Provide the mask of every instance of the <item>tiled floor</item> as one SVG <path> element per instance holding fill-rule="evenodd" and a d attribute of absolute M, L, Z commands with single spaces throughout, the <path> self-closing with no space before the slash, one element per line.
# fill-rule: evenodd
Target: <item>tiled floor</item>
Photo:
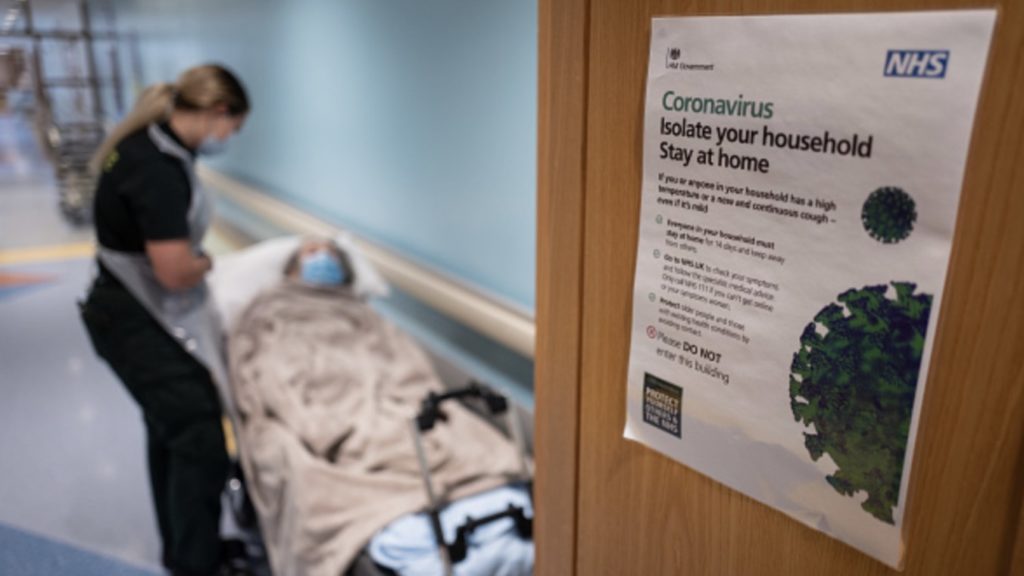
<path fill-rule="evenodd" d="M 36 138 L 30 124 L 22 118 L 0 114 L 0 251 L 14 248 L 73 244 L 92 240 L 92 230 L 70 226 L 62 219 L 58 207 L 58 199 L 50 166 L 37 145 Z"/>
<path fill-rule="evenodd" d="M 27 533 L 23 531 L 0 525 L 0 574 L 16 576 L 152 576 L 153 571 L 137 567 L 97 554 L 92 553 L 51 539 Z"/>
<path fill-rule="evenodd" d="M 154 571 L 159 559 L 159 544 L 150 503 L 144 461 L 144 435 L 139 413 L 110 371 L 94 356 L 77 316 L 75 301 L 83 293 L 91 272 L 91 230 L 74 228 L 61 219 L 48 166 L 38 151 L 26 121 L 0 115 L 0 379 L 0 523 L 9 527 L 0 529 L 0 574 L 136 574 L 139 570 L 113 563 L 97 571 L 62 571 L 61 566 L 93 556 L 58 543 L 68 544 Z M 18 551 L 31 555 L 26 565 Z"/>

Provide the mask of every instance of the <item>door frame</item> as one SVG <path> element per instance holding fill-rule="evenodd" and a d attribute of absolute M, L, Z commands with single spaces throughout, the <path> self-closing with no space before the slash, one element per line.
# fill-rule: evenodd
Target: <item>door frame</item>
<path fill-rule="evenodd" d="M 580 366 L 582 357 L 583 241 L 585 211 L 589 17 L 590 0 L 539 0 L 538 127 L 537 296 L 535 370 L 535 401 L 536 516 L 535 529 L 536 575 L 567 576 L 576 573 L 577 492 L 578 478 Z"/>

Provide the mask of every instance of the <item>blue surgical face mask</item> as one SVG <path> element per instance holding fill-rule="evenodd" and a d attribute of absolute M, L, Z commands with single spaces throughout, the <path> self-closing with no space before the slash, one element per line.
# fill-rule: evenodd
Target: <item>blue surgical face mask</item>
<path fill-rule="evenodd" d="M 319 251 L 302 257 L 301 262 L 300 277 L 303 282 L 313 286 L 331 287 L 343 285 L 347 277 L 347 273 L 335 257 L 325 251 Z"/>
<path fill-rule="evenodd" d="M 227 149 L 227 139 L 222 140 L 211 135 L 204 138 L 199 145 L 196 150 L 199 155 L 210 156 L 221 154 Z"/>

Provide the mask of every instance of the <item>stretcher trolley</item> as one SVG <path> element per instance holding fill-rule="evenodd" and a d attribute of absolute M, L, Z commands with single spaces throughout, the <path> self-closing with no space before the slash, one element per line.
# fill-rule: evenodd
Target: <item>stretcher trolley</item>
<path fill-rule="evenodd" d="M 483 385 L 474 382 L 465 387 L 440 393 L 431 392 L 422 401 L 418 414 L 410 421 L 410 431 L 428 501 L 428 507 L 424 512 L 429 519 L 443 569 L 437 576 L 452 576 L 469 553 L 474 532 L 489 524 L 504 519 L 510 519 L 519 538 L 526 541 L 532 540 L 533 516 L 522 507 L 513 504 L 479 517 L 469 517 L 456 528 L 454 538 L 446 540 L 441 521 L 442 512 L 451 504 L 436 488 L 427 461 L 423 438 L 439 423 L 447 420 L 443 406 L 447 403 L 458 400 L 507 434 L 516 446 L 519 458 L 518 478 L 510 478 L 510 483 L 525 490 L 532 503 L 532 469 L 526 437 L 519 415 L 504 396 Z M 238 572 L 258 576 L 270 576 L 266 553 L 260 542 L 259 528 L 240 468 L 236 467 L 228 486 L 227 503 L 238 526 L 249 533 L 248 537 L 231 542 L 226 552 Z M 395 572 L 376 563 L 366 547 L 342 576 L 396 576 Z M 471 576 L 490 576 L 484 574 Z"/>

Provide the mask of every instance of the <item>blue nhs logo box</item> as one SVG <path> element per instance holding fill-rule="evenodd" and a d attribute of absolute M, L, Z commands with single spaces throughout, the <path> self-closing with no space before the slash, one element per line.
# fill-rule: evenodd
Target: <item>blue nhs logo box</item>
<path fill-rule="evenodd" d="M 948 50 L 888 50 L 884 70 L 884 76 L 901 77 L 933 78 L 940 79 L 945 77 L 950 54 Z"/>

